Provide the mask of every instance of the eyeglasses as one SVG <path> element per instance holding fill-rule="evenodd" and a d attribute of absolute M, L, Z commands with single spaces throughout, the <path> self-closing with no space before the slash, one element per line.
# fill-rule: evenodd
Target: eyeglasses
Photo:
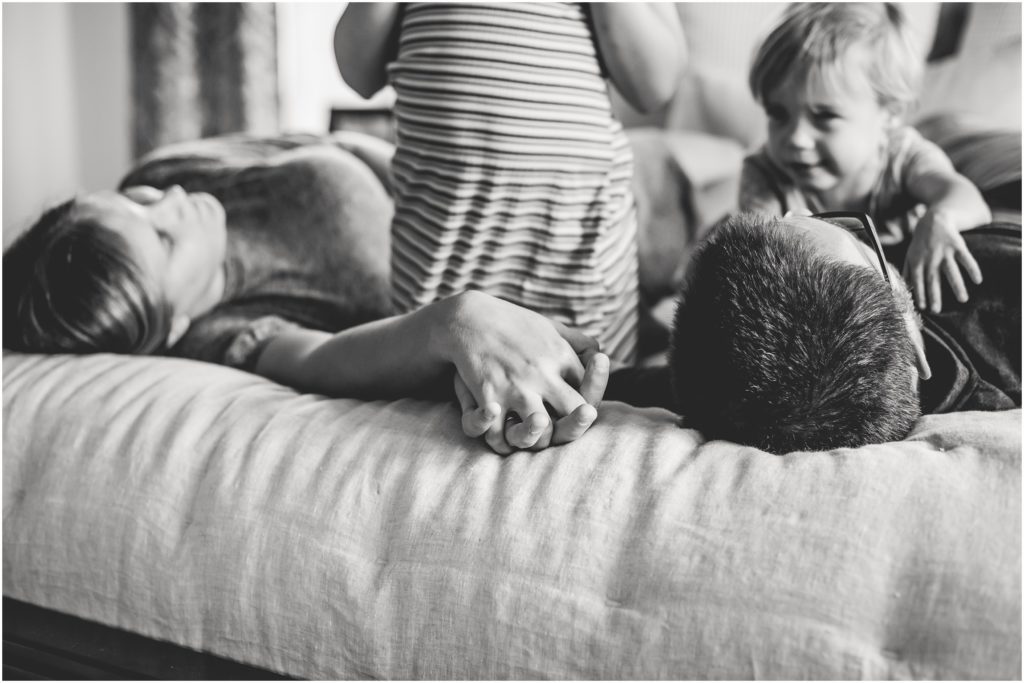
<path fill-rule="evenodd" d="M 866 213 L 850 212 L 825 212 L 811 215 L 811 217 L 822 220 L 835 225 L 855 235 L 860 239 L 870 244 L 874 250 L 878 260 L 881 273 L 887 284 L 892 287 L 884 254 L 876 229 L 870 216 Z"/>

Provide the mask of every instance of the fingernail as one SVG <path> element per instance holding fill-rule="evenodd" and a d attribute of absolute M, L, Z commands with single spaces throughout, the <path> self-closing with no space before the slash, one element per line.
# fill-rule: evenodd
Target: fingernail
<path fill-rule="evenodd" d="M 581 423 L 593 422 L 597 416 L 597 410 L 589 404 L 584 405 L 578 413 L 578 418 Z"/>

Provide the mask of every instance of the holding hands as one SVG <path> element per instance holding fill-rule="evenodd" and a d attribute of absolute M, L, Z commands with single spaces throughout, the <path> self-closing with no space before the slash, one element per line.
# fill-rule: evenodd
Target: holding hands
<path fill-rule="evenodd" d="M 968 301 L 968 293 L 960 268 L 962 267 L 975 285 L 982 283 L 982 275 L 979 265 L 970 252 L 960 234 L 955 218 L 949 212 L 932 208 L 926 212 L 916 226 L 904 263 L 903 277 L 912 289 L 918 309 L 929 309 L 936 314 L 942 310 L 941 277 L 945 277 L 958 301 L 962 303 Z"/>
<path fill-rule="evenodd" d="M 455 367 L 455 392 L 463 414 L 462 423 L 464 432 L 473 438 L 482 436 L 494 451 L 504 455 L 521 448 L 540 449 L 574 440 L 587 430 L 597 417 L 597 408 L 608 381 L 609 358 L 598 351 L 597 342 L 589 337 L 531 311 L 485 294 L 471 291 L 440 303 L 448 306 L 438 343 Z"/>

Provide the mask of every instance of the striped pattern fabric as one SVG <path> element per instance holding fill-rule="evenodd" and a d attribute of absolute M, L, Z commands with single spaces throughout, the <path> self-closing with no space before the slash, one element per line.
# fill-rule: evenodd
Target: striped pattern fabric
<path fill-rule="evenodd" d="M 632 155 L 620 124 L 613 117 L 592 34 L 583 7 L 571 4 L 423 4 L 405 4 L 397 59 L 388 69 L 396 93 L 397 149 L 393 163 L 396 209 L 392 232 L 392 290 L 397 310 L 407 311 L 469 289 L 478 289 L 526 307 L 594 335 L 613 358 L 629 362 L 635 355 L 638 293 L 635 207 L 631 191 Z"/>

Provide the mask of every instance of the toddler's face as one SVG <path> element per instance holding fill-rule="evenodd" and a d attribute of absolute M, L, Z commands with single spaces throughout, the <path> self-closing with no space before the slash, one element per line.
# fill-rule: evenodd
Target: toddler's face
<path fill-rule="evenodd" d="M 768 119 L 768 152 L 800 188 L 819 193 L 827 193 L 832 201 L 856 201 L 869 191 L 881 170 L 881 153 L 894 117 L 880 105 L 867 79 L 841 75 L 836 67 L 828 78 L 816 72 L 807 76 L 794 72 L 763 98 Z M 834 205 L 825 207 L 830 210 L 854 207 Z M 854 60 L 848 59 L 844 61 L 848 65 Z"/>

